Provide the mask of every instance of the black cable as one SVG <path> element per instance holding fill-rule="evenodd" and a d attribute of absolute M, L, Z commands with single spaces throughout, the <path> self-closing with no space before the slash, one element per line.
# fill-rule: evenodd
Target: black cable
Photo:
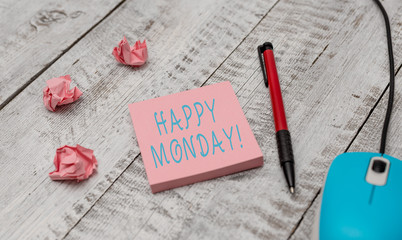
<path fill-rule="evenodd" d="M 391 32 L 389 19 L 385 9 L 384 8 L 379 0 L 375 0 L 373 1 L 377 4 L 381 11 L 383 15 L 385 21 L 387 38 L 388 50 L 389 60 L 390 76 L 390 80 L 389 87 L 390 85 L 388 104 L 385 118 L 383 128 L 381 140 L 380 153 L 384 154 L 385 150 L 387 134 L 389 124 L 391 116 L 393 104 L 394 93 L 395 83 L 394 62 L 392 45 Z"/>

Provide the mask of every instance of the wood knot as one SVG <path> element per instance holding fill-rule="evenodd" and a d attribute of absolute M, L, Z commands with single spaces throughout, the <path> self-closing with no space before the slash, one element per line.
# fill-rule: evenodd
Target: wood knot
<path fill-rule="evenodd" d="M 41 10 L 33 16 L 31 20 L 31 24 L 37 27 L 40 26 L 48 26 L 53 23 L 56 22 L 60 22 L 64 20 L 67 16 L 67 15 L 64 11 L 60 10 Z"/>
<path fill-rule="evenodd" d="M 81 11 L 76 11 L 72 13 L 68 16 L 73 19 L 78 17 L 83 14 L 85 13 Z"/>

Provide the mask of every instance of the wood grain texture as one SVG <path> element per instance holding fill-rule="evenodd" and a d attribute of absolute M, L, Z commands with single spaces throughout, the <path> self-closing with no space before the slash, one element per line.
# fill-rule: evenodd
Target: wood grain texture
<path fill-rule="evenodd" d="M 383 29 L 382 17 L 373 3 L 365 1 L 345 1 L 341 2 L 327 1 L 280 1 L 243 42 L 208 80 L 207 85 L 229 79 L 233 86 L 264 154 L 265 167 L 152 195 L 148 188 L 144 168 L 140 158 L 132 163 L 111 187 L 69 233 L 67 239 L 89 238 L 90 239 L 119 237 L 130 239 L 287 239 L 299 225 L 299 220 L 312 218 L 314 214 L 305 214 L 320 188 L 327 168 L 334 157 L 345 150 L 381 94 L 387 83 L 383 76 L 387 76 L 387 57 L 384 34 L 379 34 L 377 29 Z M 278 162 L 272 122 L 268 92 L 263 84 L 255 47 L 262 42 L 273 39 L 278 67 L 294 145 L 298 183 L 296 197 L 288 194 Z M 394 24 L 399 25 L 401 4 L 397 1 L 386 1 L 385 5 Z M 299 239 L 308 239 L 308 234 L 292 235 Z M 395 48 L 400 48 L 402 41 L 396 37 Z M 401 64 L 399 50 L 396 54 L 396 64 Z M 397 29 L 394 35 L 401 34 Z"/>
<path fill-rule="evenodd" d="M 196 2 L 180 1 L 153 1 L 151 5 L 147 0 L 125 2 L 104 21 L 74 46 L 14 99 L 1 110 L 1 138 L 0 154 L 1 158 L 0 207 L 0 238 L 11 239 L 35 238 L 42 239 L 62 238 L 107 190 L 139 153 L 128 111 L 127 104 L 200 86 L 247 35 L 275 2 L 274 1 L 246 3 L 242 1 L 200 1 Z M 78 143 L 93 150 L 99 162 L 99 171 L 88 180 L 80 183 L 72 182 L 52 182 L 47 175 L 55 168 L 52 163 L 56 148 L 65 144 L 73 145 Z M 73 86 L 77 85 L 85 94 L 75 103 L 61 107 L 55 113 L 45 110 L 42 101 L 42 89 L 47 79 L 66 74 L 72 74 Z M 141 68 L 132 68 L 118 64 L 110 53 L 124 35 L 132 42 L 145 38 L 149 47 L 149 61 Z M 146 196 L 150 193 L 148 184 L 143 184 L 142 191 Z"/>
<path fill-rule="evenodd" d="M 82 1 L 76 0 L 71 1 L 47 0 L 22 1 L 6 0 L 2 0 L 0 4 L 0 27 L 1 31 L 0 40 L 0 106 L 11 96 L 22 87 L 36 78 L 39 73 L 56 59 L 62 55 L 71 45 L 113 9 L 121 0 Z"/>

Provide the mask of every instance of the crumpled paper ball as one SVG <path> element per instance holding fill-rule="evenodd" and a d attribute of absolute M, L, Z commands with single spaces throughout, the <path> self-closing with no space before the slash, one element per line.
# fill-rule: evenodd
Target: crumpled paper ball
<path fill-rule="evenodd" d="M 47 85 L 43 90 L 43 101 L 46 108 L 51 111 L 55 111 L 56 107 L 62 105 L 71 103 L 77 100 L 83 93 L 76 87 L 70 90 L 70 86 L 71 80 L 70 75 L 65 75 L 67 76 L 62 76 L 57 78 L 53 78 L 46 81 Z"/>
<path fill-rule="evenodd" d="M 53 180 L 76 180 L 78 181 L 86 179 L 90 176 L 97 167 L 97 160 L 93 154 L 93 150 L 85 148 L 77 144 L 76 147 L 66 145 L 57 149 L 56 154 L 54 159 L 54 163 L 56 170 L 49 173 L 49 177 Z"/>
<path fill-rule="evenodd" d="M 119 46 L 114 48 L 112 53 L 118 62 L 119 62 L 126 65 L 135 66 L 137 67 L 143 65 L 146 61 L 148 57 L 146 41 L 144 40 L 142 44 L 140 41 L 137 41 L 131 48 L 125 36 L 119 43 Z"/>

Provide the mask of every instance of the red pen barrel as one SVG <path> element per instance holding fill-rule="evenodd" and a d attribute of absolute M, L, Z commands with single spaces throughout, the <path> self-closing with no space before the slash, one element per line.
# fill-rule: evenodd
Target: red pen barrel
<path fill-rule="evenodd" d="M 279 160 L 291 194 L 295 192 L 296 181 L 294 167 L 294 159 L 293 155 L 292 142 L 286 121 L 285 109 L 283 106 L 282 95 L 275 63 L 272 43 L 266 42 L 262 45 L 258 46 L 258 56 L 260 60 L 261 68 L 264 78 L 264 82 L 267 87 L 269 87 L 269 91 L 271 96 L 272 110 L 274 117 L 276 141 L 278 149 Z"/>
<path fill-rule="evenodd" d="M 294 158 L 290 133 L 287 126 L 286 117 L 282 97 L 273 51 L 273 45 L 269 42 L 267 42 L 257 48 L 259 56 L 262 71 L 263 71 L 265 85 L 269 88 L 276 133 L 276 137 L 278 149 L 279 160 L 287 182 L 291 194 L 295 192 L 295 181 Z"/>
<path fill-rule="evenodd" d="M 278 76 L 274 58 L 273 50 L 265 50 L 263 53 L 266 71 L 267 73 L 268 82 L 270 93 L 273 112 L 275 126 L 276 132 L 283 130 L 288 130 L 284 108 Z"/>

